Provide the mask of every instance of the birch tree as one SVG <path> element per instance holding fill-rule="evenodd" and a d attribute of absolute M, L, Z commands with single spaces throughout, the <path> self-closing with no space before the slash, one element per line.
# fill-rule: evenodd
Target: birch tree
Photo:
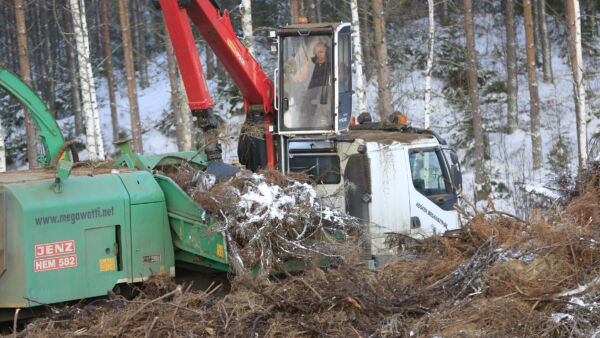
<path fill-rule="evenodd" d="M 525 21 L 525 27 L 527 58 L 527 65 L 530 100 L 530 129 L 532 148 L 533 169 L 538 171 L 542 166 L 542 152 L 539 111 L 539 98 L 537 81 L 534 36 L 534 25 L 532 15 L 532 6 L 530 0 L 523 0 L 523 5 Z"/>
<path fill-rule="evenodd" d="M 427 129 L 430 127 L 431 98 L 431 76 L 433 66 L 434 52 L 435 25 L 434 14 L 434 7 L 433 0 L 428 0 L 429 26 L 429 39 L 428 43 L 429 51 L 427 62 L 427 69 L 425 91 L 425 101 L 424 124 L 424 128 Z"/>
<path fill-rule="evenodd" d="M 143 153 L 143 148 L 141 136 L 141 125 L 139 115 L 139 110 L 135 72 L 134 60 L 133 55 L 131 33 L 131 28 L 128 9 L 129 9 L 128 0 L 118 0 L 119 10 L 119 16 L 122 33 L 123 47 L 126 72 L 128 95 L 130 110 L 131 131 L 133 142 L 133 150 L 138 153 Z"/>
<path fill-rule="evenodd" d="M 74 43 L 72 38 L 73 26 L 73 22 L 70 10 L 66 9 L 63 12 L 64 37 L 66 42 L 66 51 L 65 51 L 67 63 L 67 70 L 70 84 L 71 102 L 74 117 L 75 131 L 76 136 L 82 135 L 84 132 L 84 128 L 81 107 L 82 107 L 79 80 L 77 76 L 77 63 L 75 54 Z"/>
<path fill-rule="evenodd" d="M 464 26 L 466 35 L 467 51 L 468 75 L 467 75 L 469 91 L 469 95 L 471 103 L 473 123 L 473 131 L 475 146 L 475 181 L 478 191 L 485 181 L 484 162 L 484 144 L 480 108 L 478 96 L 477 65 L 475 50 L 475 44 L 471 0 L 463 0 L 463 4 Z"/>
<path fill-rule="evenodd" d="M 185 90 L 185 88 L 182 77 L 180 72 L 178 73 L 179 81 L 179 88 L 178 92 L 180 109 L 182 119 L 183 139 L 183 151 L 191 151 L 193 144 L 193 132 L 192 121 L 193 121 L 190 108 L 189 107 L 189 102 Z"/>
<path fill-rule="evenodd" d="M 252 19 L 251 0 L 242 0 L 241 6 L 242 22 L 242 28 L 244 39 L 244 44 L 252 56 L 255 57 L 254 44 L 253 32 Z"/>
<path fill-rule="evenodd" d="M 363 79 L 363 71 L 362 64 L 363 66 L 362 50 L 360 30 L 360 25 L 357 0 L 351 0 L 350 2 L 351 6 L 353 31 L 352 36 L 354 48 L 354 62 L 356 73 L 356 91 L 358 100 L 359 108 L 359 113 L 367 112 L 366 103 L 365 87 Z"/>
<path fill-rule="evenodd" d="M 86 142 L 90 160 L 104 160 L 104 149 L 99 120 L 95 86 L 91 64 L 87 25 L 85 13 L 85 6 L 82 0 L 70 0 L 71 9 L 73 21 L 73 27 L 76 43 L 79 71 L 81 82 L 81 93 L 83 106 L 83 110 L 86 122 Z"/>
<path fill-rule="evenodd" d="M 25 7 L 24 0 L 15 0 L 15 13 L 17 32 L 17 39 L 19 59 L 20 69 L 20 75 L 25 83 L 26 83 L 31 87 L 32 83 L 31 71 L 29 59 L 29 53 L 27 31 L 25 20 Z M 34 124 L 29 114 L 28 110 L 23 107 L 25 116 L 27 147 L 27 156 L 30 169 L 36 167 L 38 162 L 37 155 L 36 136 L 36 132 Z"/>
<path fill-rule="evenodd" d="M 373 19 L 375 42 L 378 66 L 378 87 L 379 104 L 380 120 L 383 121 L 386 117 L 392 113 L 391 96 L 389 85 L 389 73 L 387 49 L 385 14 L 383 7 L 382 0 L 373 0 L 372 4 L 373 12 Z"/>
<path fill-rule="evenodd" d="M 585 103 L 585 94 L 583 74 L 583 65 L 581 45 L 581 21 L 579 2 L 578 0 L 566 0 L 566 6 L 568 19 L 570 56 L 573 76 L 573 85 L 575 106 L 578 149 L 579 168 L 584 168 L 587 163 L 587 133 Z"/>
<path fill-rule="evenodd" d="M 505 0 L 505 7 L 506 13 L 505 17 L 506 39 L 506 45 L 507 83 L 507 128 L 508 134 L 513 134 L 517 127 L 518 115 L 518 92 L 516 40 L 514 24 L 514 0 Z"/>

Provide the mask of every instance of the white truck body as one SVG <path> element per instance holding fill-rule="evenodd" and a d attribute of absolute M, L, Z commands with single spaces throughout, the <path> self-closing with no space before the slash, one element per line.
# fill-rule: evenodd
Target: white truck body
<path fill-rule="evenodd" d="M 325 198 L 327 203 L 363 220 L 368 227 L 363 247 L 374 258 L 394 255 L 395 253 L 384 244 L 389 234 L 401 234 L 413 237 L 425 237 L 460 228 L 460 224 L 457 213 L 453 207 L 457 200 L 456 184 L 452 184 L 453 169 L 438 139 L 430 134 L 403 133 L 399 131 L 367 130 L 351 131 L 337 136 L 317 138 L 299 137 L 287 139 L 287 153 L 286 171 L 306 171 L 317 178 L 319 194 Z"/>

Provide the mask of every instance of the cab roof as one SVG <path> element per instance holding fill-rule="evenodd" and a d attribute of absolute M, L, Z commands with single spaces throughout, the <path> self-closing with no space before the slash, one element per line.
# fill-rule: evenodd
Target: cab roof
<path fill-rule="evenodd" d="M 345 23 L 339 22 L 331 22 L 329 23 L 316 23 L 298 24 L 294 24 L 288 25 L 279 29 L 279 34 L 287 34 L 296 33 L 299 31 L 305 31 L 308 33 L 312 32 L 319 33 L 330 32 L 334 32 L 338 27 Z"/>

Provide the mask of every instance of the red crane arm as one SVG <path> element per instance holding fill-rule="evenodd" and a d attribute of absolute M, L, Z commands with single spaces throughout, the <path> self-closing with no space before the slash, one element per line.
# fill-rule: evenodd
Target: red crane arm
<path fill-rule="evenodd" d="M 183 80 L 188 98 L 189 106 L 192 111 L 196 110 L 213 109 L 214 105 L 204 76 L 202 67 L 186 10 L 179 7 L 177 0 L 160 0 L 160 3 L 165 21 L 179 66 L 181 75 Z"/>
<path fill-rule="evenodd" d="M 235 34 L 227 10 L 222 13 L 208 0 L 191 0 L 187 8 L 180 8 L 177 0 L 160 0 L 160 2 L 188 95 L 191 110 L 212 108 L 213 104 L 208 91 L 189 22 L 188 15 L 240 90 L 246 104 L 246 109 L 253 105 L 262 105 L 265 113 L 273 113 L 273 83 L 266 75 L 259 64 L 251 55 Z"/>
<path fill-rule="evenodd" d="M 259 64 L 252 56 L 236 35 L 231 24 L 228 11 L 221 12 L 210 0 L 159 0 L 160 5 L 176 56 L 192 112 L 211 112 L 214 106 L 204 75 L 188 17 L 191 19 L 241 92 L 244 99 L 246 112 L 262 109 L 265 114 L 265 133 L 266 149 L 269 169 L 275 169 L 275 148 L 273 142 L 273 136 L 270 129 L 271 120 L 274 112 L 273 102 L 274 94 L 273 82 L 266 75 Z M 206 126 L 208 130 L 215 126 Z"/>

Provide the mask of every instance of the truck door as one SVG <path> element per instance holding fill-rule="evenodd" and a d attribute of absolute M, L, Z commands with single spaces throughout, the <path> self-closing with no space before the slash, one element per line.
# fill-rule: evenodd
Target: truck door
<path fill-rule="evenodd" d="M 453 230 L 459 227 L 457 212 L 452 208 L 457 201 L 457 193 L 453 190 L 448 167 L 441 149 L 436 148 L 411 148 L 408 152 L 411 180 L 409 187 L 411 215 L 411 234 L 429 236 L 435 233 L 442 234 L 448 230 Z"/>

